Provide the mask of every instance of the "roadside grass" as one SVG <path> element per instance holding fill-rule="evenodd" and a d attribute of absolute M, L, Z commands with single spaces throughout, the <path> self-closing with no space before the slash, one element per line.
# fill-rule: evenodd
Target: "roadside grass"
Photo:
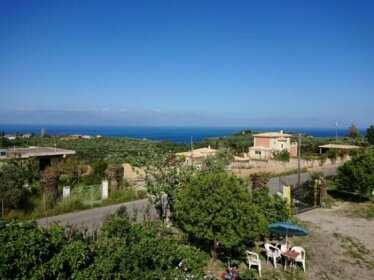
<path fill-rule="evenodd" d="M 374 269 L 374 257 L 372 253 L 360 241 L 355 238 L 336 232 L 334 232 L 333 235 L 337 240 L 339 240 L 341 245 L 344 250 L 344 255 L 352 261 L 351 264 L 355 265 L 359 265 L 361 268 Z"/>
<path fill-rule="evenodd" d="M 115 204 L 132 201 L 147 198 L 147 192 L 143 190 L 137 191 L 130 189 L 123 189 L 121 190 L 113 191 L 106 200 L 102 200 L 100 206 L 105 206 Z"/>
<path fill-rule="evenodd" d="M 91 195 L 86 193 L 85 195 L 73 195 L 69 198 L 65 199 L 59 198 L 54 205 L 45 205 L 44 200 L 39 198 L 34 200 L 34 211 L 27 213 L 22 212 L 18 212 L 14 215 L 20 220 L 35 219 L 45 217 L 46 215 L 53 216 L 87 209 L 100 207 L 142 199 L 147 197 L 146 191 L 137 191 L 129 188 L 127 189 L 122 189 L 110 192 L 108 199 L 104 200 L 99 199 L 99 196 L 93 192 L 91 201 Z"/>
<path fill-rule="evenodd" d="M 270 178 L 277 177 L 286 176 L 291 175 L 298 174 L 298 169 L 292 169 L 287 171 L 281 172 L 274 172 L 270 173 Z M 300 169 L 300 173 L 307 173 L 308 171 L 309 170 L 305 167 Z"/>

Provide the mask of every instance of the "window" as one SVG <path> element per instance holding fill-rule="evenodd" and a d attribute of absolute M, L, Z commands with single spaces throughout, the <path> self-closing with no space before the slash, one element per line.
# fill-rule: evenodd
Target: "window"
<path fill-rule="evenodd" d="M 283 149 L 283 144 L 281 144 L 281 148 Z"/>
<path fill-rule="evenodd" d="M 255 153 L 257 155 L 261 155 L 261 151 L 256 150 Z"/>

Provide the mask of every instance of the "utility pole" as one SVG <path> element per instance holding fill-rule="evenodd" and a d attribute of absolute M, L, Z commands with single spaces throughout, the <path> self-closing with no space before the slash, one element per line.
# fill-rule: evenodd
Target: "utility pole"
<path fill-rule="evenodd" d="M 336 120 L 335 128 L 336 132 L 336 136 L 335 134 L 336 138 L 337 139 L 335 139 L 337 143 L 338 133 L 338 123 Z"/>
<path fill-rule="evenodd" d="M 298 158 L 298 186 L 302 185 L 301 184 L 301 176 L 300 171 L 301 163 L 300 165 L 301 153 L 301 135 L 299 132 L 298 137 L 298 148 L 297 146 L 298 150 L 297 152 Z"/>
<path fill-rule="evenodd" d="M 46 208 L 46 194 L 44 190 L 43 197 L 44 206 L 45 216 L 45 224 L 47 230 L 48 228 L 48 216 Z"/>
<path fill-rule="evenodd" d="M 54 150 L 57 151 L 56 146 L 57 148 L 56 137 L 56 132 L 55 130 L 54 139 Z"/>
<path fill-rule="evenodd" d="M 193 149 L 193 136 L 191 136 L 190 144 L 191 146 L 191 152 Z"/>
<path fill-rule="evenodd" d="M 91 220 L 92 226 L 91 224 L 92 229 L 91 227 L 91 232 L 93 240 L 94 240 L 95 236 L 94 231 L 94 221 L 93 206 L 93 192 L 92 185 L 90 186 L 90 190 L 91 206 Z"/>

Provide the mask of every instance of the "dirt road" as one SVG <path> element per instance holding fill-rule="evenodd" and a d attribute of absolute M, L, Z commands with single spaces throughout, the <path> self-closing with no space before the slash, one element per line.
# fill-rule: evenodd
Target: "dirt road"
<path fill-rule="evenodd" d="M 339 202 L 336 206 L 331 209 L 317 209 L 297 215 L 299 219 L 304 222 L 310 231 L 309 237 L 294 237 L 292 241 L 295 244 L 301 244 L 307 249 L 307 269 L 306 273 L 307 279 L 374 279 L 374 220 L 347 216 L 346 213 L 352 213 L 351 207 L 360 207 L 360 205 L 344 202 Z M 373 211 L 373 206 L 369 204 L 371 211 Z"/>

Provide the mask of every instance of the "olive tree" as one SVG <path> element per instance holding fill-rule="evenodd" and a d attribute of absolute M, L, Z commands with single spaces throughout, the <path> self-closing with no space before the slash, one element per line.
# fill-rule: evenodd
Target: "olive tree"
<path fill-rule="evenodd" d="M 174 155 L 165 155 L 153 158 L 152 163 L 146 170 L 146 186 L 148 191 L 153 197 L 153 201 L 160 220 L 165 221 L 170 219 L 173 220 L 174 212 L 175 193 L 180 187 L 188 182 L 194 171 L 194 167 L 184 164 L 184 158 L 179 158 Z"/>

